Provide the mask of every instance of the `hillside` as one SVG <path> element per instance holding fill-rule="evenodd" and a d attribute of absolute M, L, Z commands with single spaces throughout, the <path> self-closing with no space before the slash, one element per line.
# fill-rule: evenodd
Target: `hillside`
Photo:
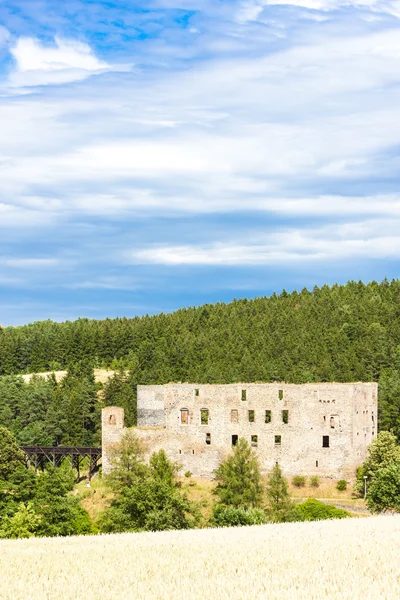
<path fill-rule="evenodd" d="M 29 599 L 84 600 L 126 598 L 161 600 L 168 598 L 191 600 L 216 599 L 253 599 L 307 600 L 324 598 L 335 600 L 374 599 L 397 599 L 400 595 L 400 582 L 398 576 L 398 548 L 400 540 L 400 517 L 382 517 L 354 519 L 235 528 L 111 535 L 106 536 L 0 541 L 0 571 L 8 574 L 2 585 L 1 597 L 5 600 L 25 600 L 29 588 Z"/>
<path fill-rule="evenodd" d="M 92 368 L 128 368 L 131 375 L 126 383 L 135 395 L 135 385 L 173 381 L 224 383 L 240 381 L 283 381 L 297 383 L 309 381 L 379 381 L 380 428 L 392 428 L 400 438 L 400 280 L 380 283 L 350 282 L 343 286 L 336 285 L 271 296 L 252 300 L 236 300 L 228 304 L 207 305 L 179 310 L 173 313 L 146 317 L 108 319 L 100 321 L 83 319 L 73 322 L 58 323 L 46 321 L 19 327 L 8 327 L 0 332 L 0 375 L 7 375 L 66 369 L 79 364 L 79 370 Z M 122 402 L 120 390 L 115 399 L 109 394 L 106 399 L 117 404 Z M 0 425 L 2 421 L 2 410 L 0 401 Z"/>

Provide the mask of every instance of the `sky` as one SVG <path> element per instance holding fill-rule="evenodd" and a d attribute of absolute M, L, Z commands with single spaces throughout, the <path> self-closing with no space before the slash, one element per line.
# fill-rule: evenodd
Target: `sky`
<path fill-rule="evenodd" d="M 354 280 L 368 281 L 399 277 L 400 235 L 400 0 L 147 0 L 141 3 L 130 0 L 0 0 L 0 324 L 18 325 L 42 319 L 65 320 L 153 314 L 208 302 L 222 302 Z"/>

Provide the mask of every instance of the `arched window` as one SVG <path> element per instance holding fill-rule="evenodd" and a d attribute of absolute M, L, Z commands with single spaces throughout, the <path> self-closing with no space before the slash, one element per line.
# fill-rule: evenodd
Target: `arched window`
<path fill-rule="evenodd" d="M 113 414 L 112 413 L 109 417 L 109 424 L 111 425 L 115 425 L 116 423 L 116 416 Z"/>

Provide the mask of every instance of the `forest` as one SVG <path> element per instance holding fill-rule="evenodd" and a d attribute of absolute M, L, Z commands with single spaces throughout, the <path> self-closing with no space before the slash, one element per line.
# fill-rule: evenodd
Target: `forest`
<path fill-rule="evenodd" d="M 184 381 L 204 383 L 263 382 L 284 381 L 289 383 L 375 381 L 379 384 L 379 422 L 381 430 L 392 430 L 400 440 L 400 280 L 367 283 L 350 281 L 345 285 L 335 285 L 289 293 L 285 291 L 265 297 L 235 300 L 228 304 L 219 303 L 181 309 L 173 313 L 139 317 L 98 320 L 83 319 L 61 323 L 46 321 L 0 330 L 0 424 L 11 430 L 20 444 L 92 444 L 100 442 L 100 410 L 102 405 L 111 403 L 126 408 L 128 426 L 135 423 L 136 385 Z M 68 369 L 68 376 L 58 383 L 51 377 L 47 380 L 34 379 L 26 385 L 18 374 Z M 93 376 L 93 367 L 113 368 L 118 371 L 100 392 Z"/>

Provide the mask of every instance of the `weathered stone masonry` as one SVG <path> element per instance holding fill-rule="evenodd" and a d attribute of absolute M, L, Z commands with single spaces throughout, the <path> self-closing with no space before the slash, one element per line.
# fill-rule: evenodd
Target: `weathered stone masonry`
<path fill-rule="evenodd" d="M 170 459 L 182 463 L 184 472 L 189 470 L 196 476 L 210 478 L 221 461 L 228 455 L 238 438 L 245 437 L 257 453 L 263 472 L 269 471 L 277 461 L 287 475 L 300 474 L 352 478 L 357 467 L 365 459 L 367 447 L 377 433 L 377 383 L 355 383 L 347 384 L 327 383 L 298 385 L 278 383 L 268 384 L 251 383 L 222 385 L 176 384 L 138 386 L 138 426 L 135 430 L 146 446 L 149 454 L 163 448 Z M 103 471 L 109 471 L 108 451 L 111 445 L 119 441 L 124 433 L 122 408 L 108 407 L 103 410 L 102 421 Z"/>

